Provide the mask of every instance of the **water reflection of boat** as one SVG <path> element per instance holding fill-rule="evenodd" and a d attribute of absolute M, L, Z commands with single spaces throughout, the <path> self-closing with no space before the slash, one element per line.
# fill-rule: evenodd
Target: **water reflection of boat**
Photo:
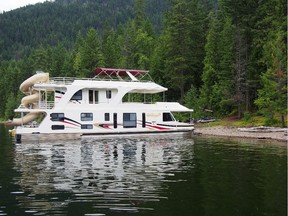
<path fill-rule="evenodd" d="M 180 163 L 180 158 L 175 149 L 180 146 L 174 136 L 174 139 L 143 139 L 139 138 L 127 139 L 114 139 L 92 140 L 87 139 L 73 143 L 63 142 L 56 144 L 47 143 L 19 145 L 16 146 L 16 162 L 15 169 L 22 173 L 21 178 L 16 180 L 24 192 L 30 194 L 27 196 L 18 196 L 22 203 L 34 211 L 55 211 L 60 208 L 59 206 L 67 205 L 71 202 L 83 201 L 88 199 L 93 200 L 95 208 L 103 209 L 118 208 L 135 209 L 141 209 L 139 203 L 151 202 L 155 202 L 166 198 L 161 196 L 162 183 L 166 181 L 173 176 L 173 171 L 177 170 Z M 69 194 L 72 200 L 61 200 L 62 193 Z"/>

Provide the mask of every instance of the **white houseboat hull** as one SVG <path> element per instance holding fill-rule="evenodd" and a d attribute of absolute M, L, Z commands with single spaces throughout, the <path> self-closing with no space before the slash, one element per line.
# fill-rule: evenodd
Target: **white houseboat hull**
<path fill-rule="evenodd" d="M 85 136 L 129 135 L 140 134 L 169 134 L 183 132 L 188 133 L 194 130 L 194 124 L 182 123 L 175 120 L 172 112 L 190 112 L 194 111 L 175 102 L 136 102 L 126 101 L 125 97 L 135 94 L 139 101 L 139 94 L 144 95 L 144 100 L 146 94 L 151 95 L 166 91 L 167 89 L 151 81 L 142 81 L 136 78 L 140 75 L 146 75 L 148 71 L 143 71 L 116 69 L 106 69 L 101 68 L 96 70 L 97 75 L 104 73 L 110 77 L 115 76 L 121 79 L 102 80 L 97 77 L 92 79 L 60 78 L 49 79 L 49 74 L 45 73 L 39 73 L 24 81 L 19 89 L 26 95 L 22 99 L 20 107 L 14 111 L 21 114 L 21 117 L 6 122 L 6 125 L 11 125 L 15 126 L 13 133 L 15 134 L 17 141 L 35 139 L 73 139 Z M 124 80 L 119 76 L 125 76 L 125 73 L 130 80 Z"/>

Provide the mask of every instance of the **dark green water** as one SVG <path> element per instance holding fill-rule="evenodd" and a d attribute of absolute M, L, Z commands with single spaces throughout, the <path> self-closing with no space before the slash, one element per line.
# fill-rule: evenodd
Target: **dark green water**
<path fill-rule="evenodd" d="M 287 149 L 285 144 L 265 143 L 250 141 L 234 141 L 215 139 L 172 137 L 136 137 L 116 139 L 85 139 L 81 141 L 68 141 L 16 144 L 12 143 L 6 130 L 0 125 L 0 215 L 92 215 L 96 216 L 105 215 L 148 215 L 163 216 L 192 215 L 235 216 L 264 215 L 287 216 Z"/>

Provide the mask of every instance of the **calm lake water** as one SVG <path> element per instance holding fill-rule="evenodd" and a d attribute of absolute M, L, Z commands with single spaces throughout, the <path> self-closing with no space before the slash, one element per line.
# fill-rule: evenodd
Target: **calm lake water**
<path fill-rule="evenodd" d="M 75 141 L 67 141 L 14 144 L 9 137 L 7 130 L 0 125 L 0 215 L 91 215 L 98 216 L 119 215 L 192 216 L 214 215 L 228 216 L 271 215 L 287 216 L 287 149 L 285 144 L 280 145 L 275 143 L 270 144 L 252 141 L 231 141 L 227 140 L 176 136 L 170 137 L 165 136 L 139 137 L 97 140 L 92 138 Z"/>

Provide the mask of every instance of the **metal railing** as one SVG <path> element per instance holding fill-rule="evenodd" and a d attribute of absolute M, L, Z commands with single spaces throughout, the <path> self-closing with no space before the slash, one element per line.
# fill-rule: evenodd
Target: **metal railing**
<path fill-rule="evenodd" d="M 68 85 L 72 84 L 77 78 L 73 77 L 51 77 L 49 81 L 49 83 L 61 84 Z"/>
<path fill-rule="evenodd" d="M 46 101 L 48 102 L 43 101 L 45 102 L 40 102 L 39 104 L 39 108 L 42 109 L 52 109 L 54 107 L 55 103 L 56 102 L 50 101 Z"/>
<path fill-rule="evenodd" d="M 37 109 L 53 109 L 55 104 L 55 102 L 51 101 L 42 101 L 39 103 L 34 103 L 34 108 L 32 108 L 32 106 L 29 108 L 28 109 L 32 109 L 30 110 Z M 26 108 L 24 105 L 20 104 L 18 108 L 18 109 L 22 110 L 21 109 L 25 110 L 23 109 L 27 110 L 27 106 Z"/>
<path fill-rule="evenodd" d="M 101 77 L 97 76 L 98 77 L 90 78 L 85 78 L 67 77 L 51 77 L 49 81 L 49 83 L 62 84 L 67 85 L 71 85 L 75 80 L 79 80 L 96 81 L 120 81 L 131 82 L 135 82 L 135 80 L 132 80 L 126 77 L 127 78 L 122 77 L 120 78 L 116 76 L 105 76 Z M 146 82 L 153 82 L 153 79 L 147 74 L 148 75 L 144 76 L 137 80 L 137 81 Z"/>

